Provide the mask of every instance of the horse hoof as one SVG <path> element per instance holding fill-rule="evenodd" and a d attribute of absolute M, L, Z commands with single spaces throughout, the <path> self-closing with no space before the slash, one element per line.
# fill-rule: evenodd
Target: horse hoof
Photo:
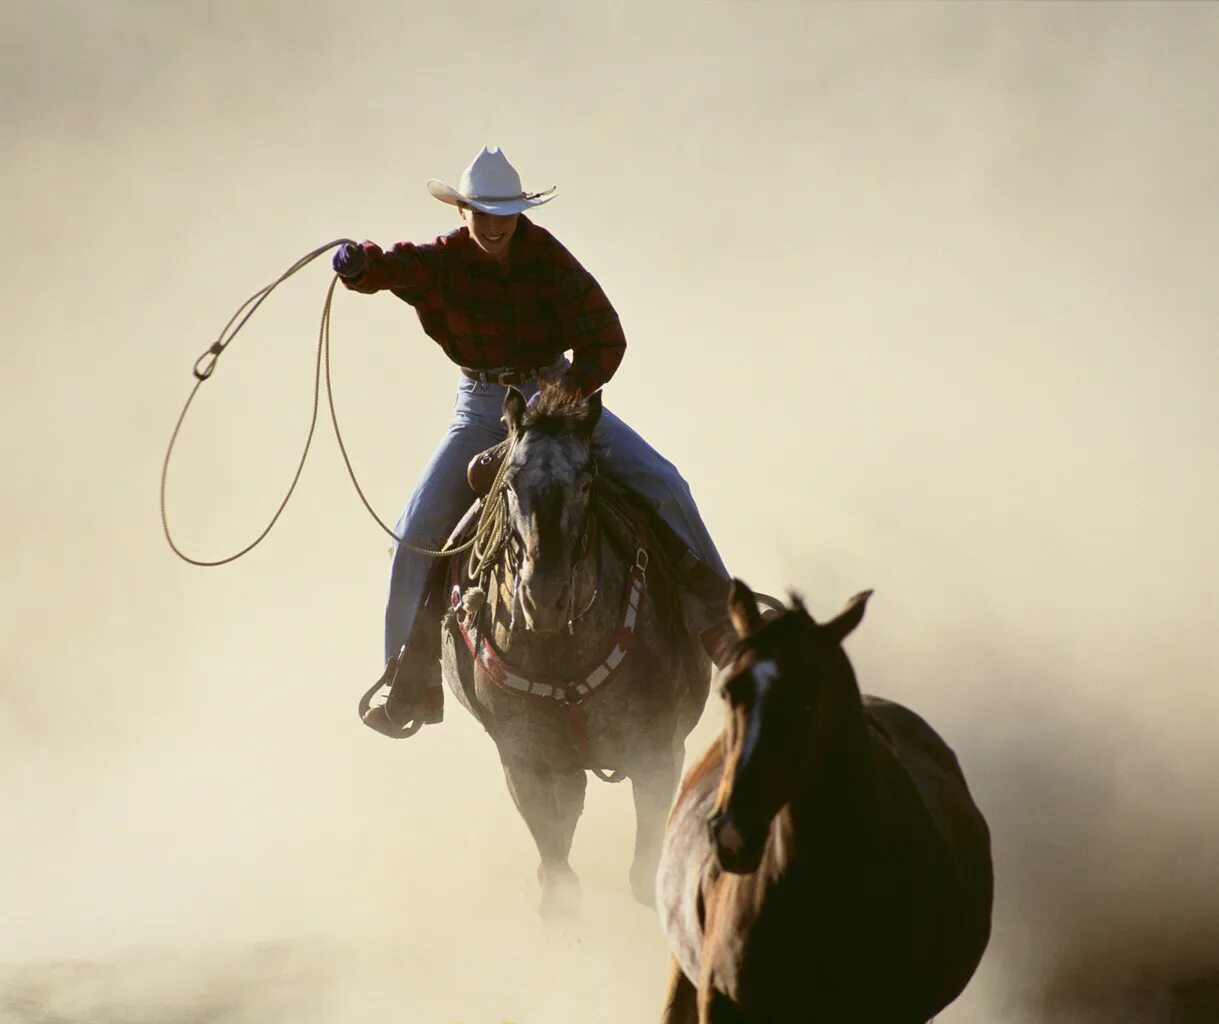
<path fill-rule="evenodd" d="M 549 924 L 562 924 L 574 922 L 579 918 L 581 899 L 579 879 L 571 869 L 562 872 L 554 871 L 543 874 L 539 872 L 542 889 L 542 896 L 539 909 L 543 920 Z"/>

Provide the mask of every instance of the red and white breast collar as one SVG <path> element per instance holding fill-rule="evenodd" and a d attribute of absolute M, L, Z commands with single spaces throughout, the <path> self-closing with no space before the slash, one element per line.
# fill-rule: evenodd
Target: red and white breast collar
<path fill-rule="evenodd" d="M 461 633 L 471 654 L 495 683 L 504 689 L 524 696 L 555 701 L 564 704 L 579 704 L 612 681 L 634 647 L 646 584 L 648 553 L 640 547 L 626 587 L 620 624 L 607 653 L 592 669 L 573 681 L 541 676 L 529 677 L 511 666 L 495 646 L 488 635 L 477 628 L 477 615 L 463 611 L 461 585 L 454 583 L 451 593 L 451 601 Z"/>

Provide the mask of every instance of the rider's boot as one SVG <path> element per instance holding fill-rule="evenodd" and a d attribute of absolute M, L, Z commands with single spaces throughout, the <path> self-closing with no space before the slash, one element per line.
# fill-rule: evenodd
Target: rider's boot
<path fill-rule="evenodd" d="M 388 694 L 384 703 L 362 709 L 362 721 L 371 728 L 393 738 L 404 738 L 413 734 L 423 725 L 437 724 L 443 720 L 443 689 L 438 661 L 431 652 L 403 645 L 397 654 L 389 659 L 381 676 L 369 692 L 376 693 L 388 688 Z"/>
<path fill-rule="evenodd" d="M 443 720 L 443 691 L 440 666 L 433 651 L 408 646 L 399 652 L 395 673 L 384 708 L 391 722 L 404 723 L 417 719 L 422 725 L 437 724 Z"/>
<path fill-rule="evenodd" d="M 404 738 L 413 734 L 423 725 L 437 724 L 443 720 L 444 700 L 440 659 L 440 622 L 443 612 L 442 603 L 435 593 L 419 610 L 407 644 L 388 660 L 382 675 L 361 704 L 361 718 L 370 728 L 394 738 Z M 375 707 L 368 706 L 368 696 L 388 688 L 387 700 Z"/>

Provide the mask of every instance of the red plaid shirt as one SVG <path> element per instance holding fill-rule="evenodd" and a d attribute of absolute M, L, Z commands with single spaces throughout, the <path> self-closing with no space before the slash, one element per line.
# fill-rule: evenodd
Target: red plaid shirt
<path fill-rule="evenodd" d="M 587 396 L 609 380 L 622 360 L 626 344 L 619 317 L 598 283 L 556 238 L 521 215 L 505 263 L 497 263 L 486 256 L 463 227 L 428 244 L 398 243 L 387 253 L 372 241 L 363 243 L 369 261 L 362 276 L 344 285 L 358 292 L 371 293 L 387 289 L 414 307 L 424 330 L 456 364 L 474 369 L 509 368 L 524 369 L 549 366 L 567 350 L 572 350 L 572 365 L 561 380 Z"/>

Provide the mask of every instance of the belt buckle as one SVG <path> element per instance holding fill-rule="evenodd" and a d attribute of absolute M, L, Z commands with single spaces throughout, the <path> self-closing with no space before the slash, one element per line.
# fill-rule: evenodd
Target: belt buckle
<path fill-rule="evenodd" d="M 524 370 L 511 370 L 503 372 L 497 375 L 496 382 L 502 387 L 516 386 L 527 382 L 535 376 L 537 370 L 529 369 Z"/>

